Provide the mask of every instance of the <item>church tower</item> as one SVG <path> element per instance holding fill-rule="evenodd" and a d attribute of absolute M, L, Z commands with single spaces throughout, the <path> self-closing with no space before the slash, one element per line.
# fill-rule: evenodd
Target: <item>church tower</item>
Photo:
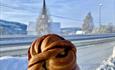
<path fill-rule="evenodd" d="M 49 21 L 50 21 L 47 10 L 46 5 L 46 4 L 45 0 L 43 0 L 43 5 L 40 16 L 39 16 L 37 21 L 36 24 L 36 31 L 37 35 L 42 35 L 50 33 L 49 24 L 50 26 Z"/>

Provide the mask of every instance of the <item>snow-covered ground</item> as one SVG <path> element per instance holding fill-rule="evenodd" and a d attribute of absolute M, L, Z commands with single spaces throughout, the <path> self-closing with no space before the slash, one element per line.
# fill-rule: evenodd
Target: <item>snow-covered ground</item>
<path fill-rule="evenodd" d="M 115 46 L 113 52 L 112 56 L 111 56 L 106 60 L 103 61 L 102 65 L 98 66 L 100 67 L 96 69 L 99 70 L 115 70 Z"/>
<path fill-rule="evenodd" d="M 4 57 L 1 57 L 0 60 L 0 70 L 27 70 L 27 58 L 25 57 L 15 57 L 8 56 Z"/>
<path fill-rule="evenodd" d="M 77 54 L 78 58 L 77 56 L 78 65 L 79 65 L 81 70 L 96 70 L 96 68 L 100 67 L 100 64 L 101 66 L 103 60 L 108 59 L 111 54 L 112 54 L 113 46 L 115 46 L 115 42 L 110 42 L 112 43 L 99 44 L 95 45 L 83 46 L 77 48 L 78 50 Z M 27 59 L 26 55 L 25 57 L 16 57 L 7 56 L 3 57 L 0 57 L 0 70 L 27 70 Z M 113 54 L 112 58 L 114 56 Z"/>
<path fill-rule="evenodd" d="M 77 59 L 78 57 L 77 61 L 78 59 L 78 63 L 79 65 L 81 70 L 96 70 L 96 68 L 97 68 L 101 65 L 103 60 L 108 59 L 111 54 L 112 54 L 113 48 L 115 46 L 115 42 L 111 42 L 107 43 L 104 43 L 92 45 L 86 46 L 81 47 L 83 46 L 77 48 L 78 50 L 77 55 L 78 55 Z"/>

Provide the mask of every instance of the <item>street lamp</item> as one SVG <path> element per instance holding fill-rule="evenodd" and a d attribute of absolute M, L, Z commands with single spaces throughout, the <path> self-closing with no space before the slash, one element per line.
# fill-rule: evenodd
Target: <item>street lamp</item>
<path fill-rule="evenodd" d="M 101 9 L 103 5 L 100 3 L 99 6 L 99 26 L 101 26 Z"/>

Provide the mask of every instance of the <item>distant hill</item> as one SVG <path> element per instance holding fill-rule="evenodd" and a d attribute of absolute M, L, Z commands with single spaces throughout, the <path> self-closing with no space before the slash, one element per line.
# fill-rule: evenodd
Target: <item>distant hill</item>
<path fill-rule="evenodd" d="M 3 35 L 6 34 L 26 34 L 27 25 L 17 22 L 15 22 L 3 20 L 0 19 L 0 35 L 3 34 Z"/>

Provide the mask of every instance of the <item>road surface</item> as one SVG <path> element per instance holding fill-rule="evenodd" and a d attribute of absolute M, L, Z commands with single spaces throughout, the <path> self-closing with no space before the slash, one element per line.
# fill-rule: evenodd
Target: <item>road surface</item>
<path fill-rule="evenodd" d="M 96 70 L 96 69 L 102 62 L 104 60 L 108 58 L 110 58 L 108 57 L 112 54 L 113 48 L 115 45 L 115 41 L 112 42 L 106 43 L 104 43 L 98 44 L 86 46 L 82 46 L 77 48 L 78 52 L 77 51 L 77 56 L 78 60 L 77 58 L 78 63 L 80 66 L 81 70 Z"/>

